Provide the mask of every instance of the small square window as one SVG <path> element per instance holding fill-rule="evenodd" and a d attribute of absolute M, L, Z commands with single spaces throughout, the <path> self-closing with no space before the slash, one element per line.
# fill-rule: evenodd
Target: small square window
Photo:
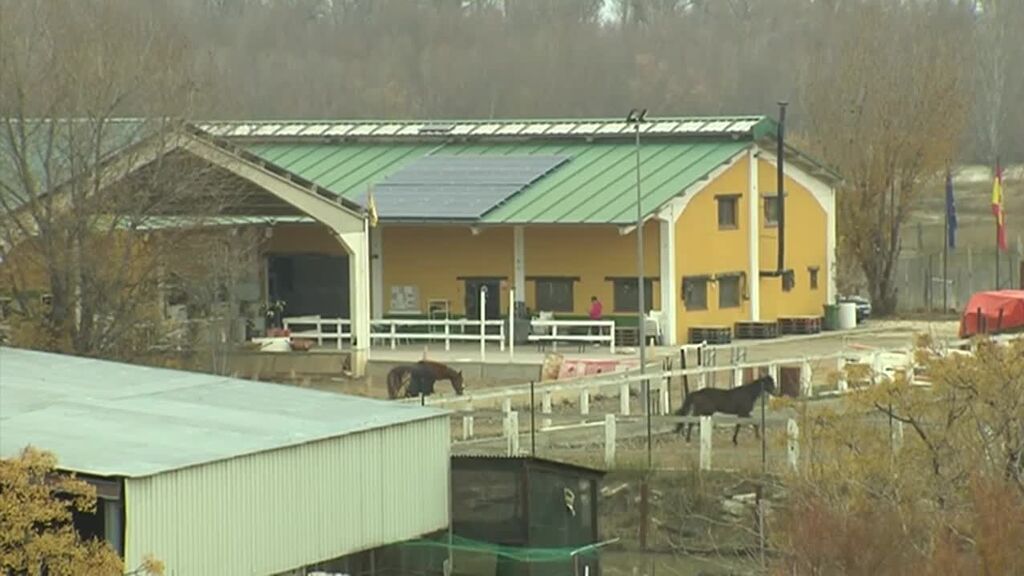
<path fill-rule="evenodd" d="M 735 308 L 740 306 L 741 297 L 740 286 L 740 275 L 729 275 L 718 277 L 719 299 L 719 308 Z"/>
<path fill-rule="evenodd" d="M 614 297 L 613 305 L 616 312 L 636 312 L 638 309 L 638 292 L 637 287 L 638 283 L 636 278 L 618 278 L 613 279 Z M 653 279 L 645 279 L 644 285 L 645 313 L 653 309 Z"/>
<path fill-rule="evenodd" d="M 738 205 L 739 195 L 730 195 L 716 197 L 717 203 L 718 229 L 734 229 L 738 228 Z"/>
<path fill-rule="evenodd" d="M 708 310 L 707 293 L 708 277 L 683 277 L 683 299 L 686 310 Z"/>
<path fill-rule="evenodd" d="M 815 266 L 808 268 L 809 276 L 809 286 L 811 290 L 818 290 L 818 284 L 819 268 Z"/>
<path fill-rule="evenodd" d="M 779 209 L 779 199 L 777 195 L 772 196 L 765 196 L 763 199 L 763 213 L 764 225 L 767 227 L 778 227 Z"/>
<path fill-rule="evenodd" d="M 782 279 L 782 287 L 783 291 L 787 292 L 792 290 L 795 286 L 795 275 L 793 270 L 788 270 L 783 272 Z"/>
<path fill-rule="evenodd" d="M 572 312 L 574 308 L 573 291 L 574 280 L 570 278 L 545 278 L 535 280 L 535 303 L 538 310 L 549 312 Z"/>

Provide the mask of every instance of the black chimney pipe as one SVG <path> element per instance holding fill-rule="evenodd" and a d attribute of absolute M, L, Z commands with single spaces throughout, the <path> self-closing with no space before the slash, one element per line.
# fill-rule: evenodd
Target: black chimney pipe
<path fill-rule="evenodd" d="M 778 274 L 783 275 L 785 271 L 785 212 L 784 169 L 784 148 L 785 128 L 786 108 L 789 102 L 779 101 L 779 118 L 777 134 L 777 195 L 778 217 L 778 239 L 777 266 Z"/>

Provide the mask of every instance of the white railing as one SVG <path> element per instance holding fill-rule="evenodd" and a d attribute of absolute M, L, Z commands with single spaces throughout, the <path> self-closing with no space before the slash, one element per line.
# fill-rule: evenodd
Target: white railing
<path fill-rule="evenodd" d="M 543 406 L 549 405 L 554 394 L 578 394 L 578 404 L 581 416 L 589 414 L 590 396 L 595 395 L 607 396 L 617 394 L 620 400 L 620 414 L 629 415 L 629 399 L 633 387 L 648 381 L 652 395 L 657 394 L 658 400 L 654 407 L 662 414 L 668 414 L 670 381 L 683 377 L 693 378 L 691 390 L 707 387 L 711 376 L 723 372 L 729 374 L 730 387 L 741 385 L 744 370 L 766 368 L 776 382 L 777 392 L 781 385 L 779 375 L 782 366 L 800 368 L 800 397 L 824 396 L 847 393 L 848 387 L 846 365 L 853 363 L 867 365 L 868 379 L 874 382 L 899 370 L 906 370 L 913 379 L 914 361 L 912 348 L 893 349 L 865 352 L 838 352 L 825 355 L 797 357 L 663 371 L 660 362 L 649 364 L 645 375 L 639 375 L 637 370 L 578 378 L 573 380 L 536 383 L 533 387 L 533 394 L 542 398 Z M 430 396 L 423 401 L 428 405 L 460 408 L 472 411 L 474 403 L 484 404 L 501 400 L 503 406 L 528 405 L 532 386 L 528 383 L 499 388 L 487 389 L 458 396 Z M 823 363 L 832 363 L 830 371 L 838 374 L 837 391 L 815 391 L 813 385 L 814 367 Z M 405 402 L 420 402 L 420 399 L 406 399 Z"/>
<path fill-rule="evenodd" d="M 531 332 L 528 337 L 529 341 L 541 344 L 552 343 L 553 349 L 557 350 L 558 342 L 595 343 L 608 343 L 611 353 L 615 353 L 615 322 L 610 320 L 606 321 L 598 320 L 566 320 L 532 319 L 531 324 Z M 588 334 L 572 333 L 569 330 L 585 328 Z M 537 328 L 542 332 L 536 333 L 532 330 Z M 559 328 L 567 329 L 560 334 Z M 596 334 L 590 333 L 592 329 L 597 330 Z"/>
<path fill-rule="evenodd" d="M 490 342 L 497 342 L 501 350 L 505 350 L 505 322 L 500 320 L 446 319 L 384 319 L 371 321 L 371 342 L 383 340 L 389 342 L 390 348 L 395 349 L 398 342 L 416 340 L 444 342 L 446 350 L 450 350 L 451 341 Z M 427 331 L 403 331 L 404 327 L 425 327 Z M 487 331 L 490 326 L 498 329 L 494 331 Z"/>
<path fill-rule="evenodd" d="M 712 470 L 713 430 L 716 426 L 732 428 L 738 425 L 762 424 L 760 418 L 741 418 L 730 415 L 709 416 L 654 416 L 651 424 L 666 425 L 685 425 L 694 424 L 698 426 L 699 470 L 704 471 Z M 630 439 L 619 433 L 619 425 L 640 422 L 639 417 L 625 417 L 613 414 L 606 414 L 603 419 L 559 428 L 556 430 L 579 429 L 585 427 L 603 431 L 604 461 L 605 468 L 613 468 L 616 464 L 618 442 Z M 773 414 L 764 418 L 765 428 L 784 427 L 786 435 L 786 460 L 791 470 L 798 471 L 800 462 L 799 427 L 796 419 L 787 416 Z M 508 456 L 517 456 L 523 453 L 521 448 L 522 434 L 529 437 L 530 431 L 522 432 L 520 425 L 520 413 L 516 411 L 501 413 L 502 425 L 501 438 L 505 445 L 505 451 Z M 462 416 L 462 443 L 473 443 L 473 416 Z M 539 432 L 548 433 L 557 429 L 543 427 Z M 902 423 L 897 422 L 899 430 L 897 435 L 902 436 Z M 760 434 L 767 434 L 768 430 L 761 430 Z M 491 437 L 488 441 L 493 441 L 498 438 Z"/>
<path fill-rule="evenodd" d="M 292 337 L 313 340 L 317 341 L 317 345 L 322 346 L 325 340 L 334 341 L 337 349 L 343 349 L 343 343 L 351 343 L 352 336 L 351 329 L 351 323 L 350 319 L 324 318 L 318 315 L 310 316 L 288 317 L 282 319 L 283 328 L 290 331 Z"/>
<path fill-rule="evenodd" d="M 450 350 L 451 341 L 487 342 L 497 342 L 502 352 L 506 344 L 505 325 L 503 320 L 446 319 L 392 319 L 371 319 L 370 344 L 385 342 L 394 350 L 401 341 L 422 341 L 445 342 L 445 350 Z M 338 349 L 343 349 L 343 343 L 350 343 L 352 338 L 350 319 L 324 318 L 319 316 L 285 317 L 282 326 L 291 332 L 291 337 L 315 340 L 321 347 L 325 341 L 333 341 Z M 409 330 L 408 328 L 426 328 L 426 330 Z"/>

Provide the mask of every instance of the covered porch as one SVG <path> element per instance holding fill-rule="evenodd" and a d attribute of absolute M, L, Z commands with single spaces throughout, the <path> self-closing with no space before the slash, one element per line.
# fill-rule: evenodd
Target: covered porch
<path fill-rule="evenodd" d="M 348 336 L 351 373 L 362 376 L 370 353 L 370 294 L 368 220 L 360 205 L 338 198 L 315 185 L 266 162 L 241 149 L 197 131 L 190 131 L 135 158 L 124 179 L 143 179 L 154 163 L 172 161 L 190 174 L 201 174 L 194 180 L 201 193 L 190 195 L 190 203 L 161 201 L 159 189 L 149 190 L 151 204 L 157 207 L 138 228 L 159 238 L 161 229 L 182 228 L 196 231 L 192 238 L 203 251 L 203 239 L 221 233 L 238 234 L 239 230 L 255 231 L 244 262 L 230 263 L 243 268 L 242 279 L 225 298 L 230 315 L 259 332 L 265 327 L 265 310 L 272 309 L 275 301 L 291 301 L 294 310 L 344 316 L 351 325 Z M 300 241 L 289 247 L 286 234 L 283 243 L 277 231 L 292 226 L 315 230 L 324 243 L 311 247 Z M 169 304 L 165 294 L 161 303 L 169 320 L 185 315 L 186 302 Z M 174 262 L 163 263 L 163 277 L 173 276 Z"/>

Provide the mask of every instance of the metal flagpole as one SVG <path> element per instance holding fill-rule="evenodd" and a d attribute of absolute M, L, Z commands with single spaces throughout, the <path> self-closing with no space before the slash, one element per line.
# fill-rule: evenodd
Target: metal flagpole
<path fill-rule="evenodd" d="M 952 177 L 949 167 L 947 166 L 946 206 L 945 215 L 945 231 L 943 243 L 943 307 L 942 314 L 947 313 L 949 309 L 948 302 L 948 250 L 950 242 L 950 216 Z"/>
<path fill-rule="evenodd" d="M 996 157 L 995 174 L 994 178 L 999 186 L 1000 203 L 998 207 L 998 212 L 994 214 L 996 218 L 995 223 L 995 272 L 996 280 L 995 289 L 1000 290 L 1000 275 L 999 236 L 1000 220 L 1002 208 L 1002 184 L 999 180 L 1000 176 L 1000 164 L 998 154 Z"/>

